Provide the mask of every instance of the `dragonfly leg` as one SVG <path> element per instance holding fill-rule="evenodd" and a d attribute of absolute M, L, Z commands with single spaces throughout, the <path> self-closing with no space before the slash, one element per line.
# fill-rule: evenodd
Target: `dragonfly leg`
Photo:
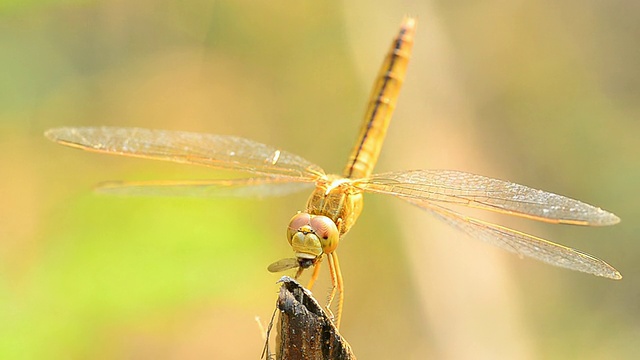
<path fill-rule="evenodd" d="M 315 282 L 319 276 L 319 273 L 321 261 L 319 259 L 314 265 L 314 269 L 311 277 L 307 286 L 307 289 L 311 290 Z"/>
<path fill-rule="evenodd" d="M 337 315 L 338 316 L 334 318 L 334 322 L 337 328 L 339 328 L 341 319 L 342 308 L 344 299 L 343 282 L 337 254 L 335 251 L 328 255 L 328 260 L 329 264 L 332 283 L 332 288 L 328 300 L 326 307 L 330 314 L 332 314 L 330 307 L 332 302 L 335 297 L 336 292 L 339 292 Z"/>

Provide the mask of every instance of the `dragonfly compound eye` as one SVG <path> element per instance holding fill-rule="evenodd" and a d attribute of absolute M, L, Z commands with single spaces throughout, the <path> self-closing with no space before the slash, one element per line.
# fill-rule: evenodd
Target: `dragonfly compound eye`
<path fill-rule="evenodd" d="M 310 224 L 311 217 L 308 213 L 304 213 L 300 212 L 293 216 L 289 223 L 287 230 L 287 239 L 291 245 L 292 243 L 292 239 L 294 235 L 306 226 L 308 228 Z"/>
<path fill-rule="evenodd" d="M 329 218 L 325 216 L 312 216 L 310 222 L 310 226 L 314 233 L 318 236 L 320 241 L 322 245 L 323 252 L 329 254 L 335 250 L 338 244 L 339 236 L 339 232 L 335 223 Z"/>
<path fill-rule="evenodd" d="M 311 215 L 307 213 L 297 213 L 290 221 L 287 231 L 287 239 L 292 247 L 298 259 L 315 259 L 323 254 L 323 247 L 320 239 L 311 226 Z"/>

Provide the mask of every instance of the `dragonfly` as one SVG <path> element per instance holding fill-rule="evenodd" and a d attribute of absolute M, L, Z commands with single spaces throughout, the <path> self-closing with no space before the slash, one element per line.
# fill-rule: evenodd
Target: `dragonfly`
<path fill-rule="evenodd" d="M 416 23 L 415 18 L 405 17 L 374 82 L 359 135 L 341 175 L 327 173 L 319 166 L 293 153 L 241 137 L 187 132 L 111 127 L 64 127 L 47 130 L 46 137 L 60 144 L 93 152 L 167 161 L 250 173 L 250 177 L 220 180 L 113 182 L 102 183 L 97 190 L 104 193 L 134 195 L 215 197 L 222 196 L 284 195 L 306 188 L 314 187 L 304 210 L 294 214 L 287 227 L 287 239 L 295 256 L 272 263 L 267 269 L 273 273 L 297 268 L 296 279 L 307 269 L 314 267 L 307 287 L 311 289 L 318 277 L 322 260 L 326 257 L 332 285 L 325 308 L 339 327 L 344 300 L 344 285 L 337 252 L 338 243 L 352 227 L 363 210 L 363 193 L 391 195 L 427 211 L 446 223 L 469 235 L 524 257 L 528 257 L 553 265 L 612 279 L 623 278 L 617 270 L 602 260 L 575 249 L 557 244 L 526 233 L 461 214 L 450 207 L 459 206 L 486 210 L 549 223 L 589 226 L 613 225 L 621 221 L 617 216 L 600 208 L 574 199 L 510 182 L 456 170 L 409 170 L 372 174 L 405 77 L 414 42 Z M 331 305 L 338 294 L 337 314 L 333 315 Z"/>

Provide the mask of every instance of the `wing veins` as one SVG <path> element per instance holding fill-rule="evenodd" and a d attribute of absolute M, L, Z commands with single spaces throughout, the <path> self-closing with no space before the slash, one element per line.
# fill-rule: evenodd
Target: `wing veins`
<path fill-rule="evenodd" d="M 443 221 L 468 235 L 524 257 L 528 257 L 552 265 L 617 280 L 622 278 L 621 274 L 614 268 L 602 260 L 583 252 L 519 231 L 463 215 L 442 206 L 434 205 L 427 207 L 420 207 L 433 213 L 439 220 Z"/>
<path fill-rule="evenodd" d="M 93 152 L 198 165 L 221 169 L 236 170 L 260 174 L 266 176 L 282 176 L 311 182 L 325 176 L 324 170 L 301 157 L 258 142 L 238 137 L 177 131 L 153 130 L 134 128 L 95 127 L 97 128 L 59 128 L 48 130 L 45 134 L 49 139 L 63 145 Z"/>
<path fill-rule="evenodd" d="M 411 202 L 418 206 L 427 206 L 432 203 L 448 203 L 513 215 L 546 222 L 579 225 L 590 225 L 594 226 L 611 225 L 619 222 L 619 218 L 612 214 L 594 206 L 560 195 L 505 181 L 459 171 L 441 170 L 409 170 L 382 174 L 356 181 L 355 186 L 365 191 L 393 195 Z"/>
<path fill-rule="evenodd" d="M 133 181 L 129 182 L 115 181 L 100 183 L 96 189 L 98 193 L 114 195 L 141 196 L 194 197 L 254 197 L 283 196 L 312 187 L 312 183 L 296 181 L 291 181 L 287 178 L 280 178 L 263 177 L 259 178 L 246 178 L 230 179 L 171 181 Z"/>

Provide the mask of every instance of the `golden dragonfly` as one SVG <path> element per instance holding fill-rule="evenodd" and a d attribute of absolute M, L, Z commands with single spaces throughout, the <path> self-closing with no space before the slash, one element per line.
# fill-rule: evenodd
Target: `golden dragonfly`
<path fill-rule="evenodd" d="M 361 130 L 342 175 L 326 174 L 321 167 L 299 156 L 280 149 L 240 137 L 173 131 L 107 127 L 65 127 L 48 130 L 45 134 L 48 138 L 63 145 L 95 152 L 206 166 L 213 168 L 235 170 L 251 173 L 254 177 L 225 180 L 128 182 L 109 182 L 99 186 L 98 191 L 117 194 L 188 196 L 252 195 L 282 195 L 299 190 L 306 185 L 316 185 L 304 209 L 292 217 L 287 228 L 287 238 L 296 256 L 275 262 L 267 268 L 273 272 L 297 268 L 296 279 L 306 268 L 315 267 L 307 288 L 312 287 L 318 277 L 322 258 L 326 255 L 332 284 L 326 308 L 329 314 L 335 295 L 339 294 L 335 324 L 339 326 L 344 298 L 344 287 L 336 249 L 339 242 L 355 223 L 363 208 L 363 192 L 392 195 L 427 211 L 461 231 L 512 252 L 553 265 L 613 279 L 621 279 L 621 274 L 606 262 L 582 252 L 518 231 L 463 215 L 450 209 L 450 205 L 459 205 L 513 215 L 550 223 L 595 226 L 613 225 L 621 221 L 618 217 L 597 207 L 556 194 L 505 181 L 455 170 L 407 170 L 372 175 L 406 72 L 413 45 L 416 26 L 415 19 L 407 17 L 402 22 L 399 33 L 394 38 L 373 86 Z"/>

